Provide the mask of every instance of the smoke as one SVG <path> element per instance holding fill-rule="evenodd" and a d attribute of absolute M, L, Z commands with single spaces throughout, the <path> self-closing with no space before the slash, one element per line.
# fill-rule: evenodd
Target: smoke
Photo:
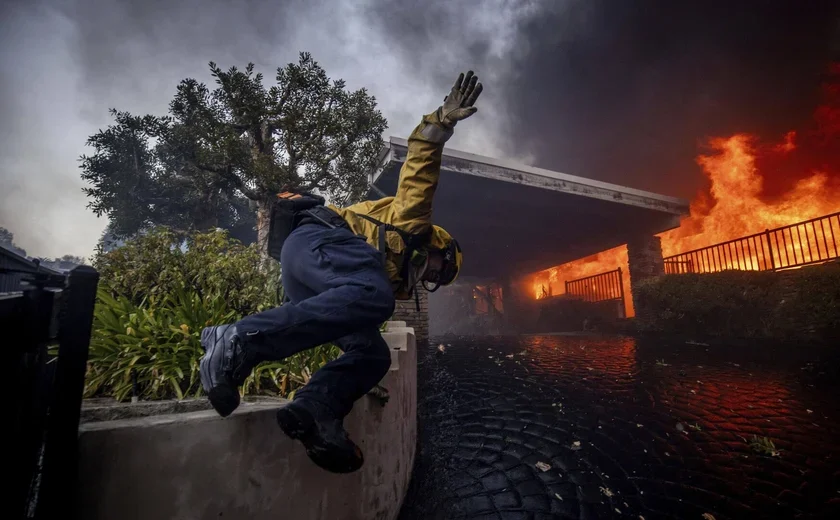
<path fill-rule="evenodd" d="M 704 181 L 694 159 L 708 137 L 746 131 L 777 140 L 812 117 L 819 93 L 819 78 L 832 60 L 840 58 L 840 4 L 831 0 L 770 2 L 706 0 L 702 2 L 571 0 L 551 2 L 523 2 L 508 10 L 510 24 L 503 30 L 503 56 L 498 56 L 490 43 L 474 40 L 481 32 L 467 24 L 452 28 L 451 20 L 470 20 L 474 11 L 457 3 L 439 1 L 395 19 L 392 13 L 384 12 L 382 28 L 392 27 L 392 36 L 409 57 L 414 50 L 431 75 L 438 76 L 451 65 L 449 58 L 460 51 L 493 71 L 486 87 L 502 104 L 505 119 L 503 153 L 529 157 L 540 167 L 684 197 L 692 197 Z M 443 40 L 448 52 L 437 61 L 429 57 Z"/>
<path fill-rule="evenodd" d="M 163 115 L 179 81 L 188 76 L 210 83 L 206 63 L 212 59 L 224 68 L 253 61 L 270 84 L 275 69 L 297 59 L 298 51 L 310 51 L 332 78 L 344 78 L 351 89 L 365 87 L 374 94 L 389 123 L 388 135 L 406 136 L 421 116 L 439 105 L 458 72 L 472 67 L 486 85 L 478 114 L 452 139 L 451 147 L 487 155 L 522 160 L 547 168 L 689 198 L 704 182 L 694 159 L 705 137 L 743 131 L 779 137 L 812 115 L 820 74 L 838 51 L 829 41 L 838 36 L 837 3 L 829 0 L 770 2 L 687 2 L 583 0 L 421 2 L 295 0 L 282 2 L 199 0 L 130 2 L 123 1 L 4 1 L 0 23 L 0 179 L 0 225 L 14 231 L 20 246 L 39 256 L 89 255 L 106 223 L 87 210 L 77 163 L 87 137 L 110 123 L 107 108 Z"/>

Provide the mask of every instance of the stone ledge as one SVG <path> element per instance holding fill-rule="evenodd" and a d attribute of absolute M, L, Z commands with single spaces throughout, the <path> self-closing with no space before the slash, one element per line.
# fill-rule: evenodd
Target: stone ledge
<path fill-rule="evenodd" d="M 274 422 L 274 411 L 287 401 L 273 398 L 243 404 L 231 417 L 222 419 L 209 409 L 100 421 L 93 420 L 80 426 L 80 464 L 79 517 L 94 519 L 219 519 L 267 519 L 284 518 L 307 519 L 396 519 L 409 482 L 416 447 L 416 344 L 412 328 L 393 326 L 383 335 L 399 361 L 380 383 L 389 390 L 390 400 L 384 407 L 370 395 L 359 400 L 344 424 L 365 453 L 365 467 L 350 475 L 331 475 L 310 462 L 301 444 L 285 437 Z M 139 404 L 122 406 L 148 412 L 156 406 Z M 199 401 L 179 403 L 169 410 L 202 405 Z M 91 403 L 102 408 L 104 403 Z"/>

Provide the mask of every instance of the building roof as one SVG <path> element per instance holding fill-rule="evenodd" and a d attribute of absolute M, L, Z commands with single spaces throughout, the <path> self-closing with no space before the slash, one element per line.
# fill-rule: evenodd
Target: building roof
<path fill-rule="evenodd" d="M 53 274 L 64 274 L 56 270 L 37 263 L 33 259 L 22 256 L 15 251 L 0 243 L 0 268 L 32 273 L 39 272 Z"/>

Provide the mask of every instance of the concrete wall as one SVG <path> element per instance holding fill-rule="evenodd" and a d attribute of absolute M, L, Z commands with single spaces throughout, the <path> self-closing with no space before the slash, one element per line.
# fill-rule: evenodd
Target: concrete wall
<path fill-rule="evenodd" d="M 164 519 L 357 519 L 396 519 L 409 482 L 415 453 L 416 437 L 416 348 L 414 332 L 403 323 L 390 323 L 384 337 L 392 348 L 392 367 L 381 384 L 390 392 L 390 400 L 384 407 L 370 395 L 359 400 L 344 424 L 365 455 L 365 464 L 360 471 L 347 475 L 330 474 L 313 465 L 298 442 L 288 439 L 275 423 L 274 411 L 286 401 L 246 403 L 230 417 L 222 420 L 213 410 L 87 423 L 80 426 L 80 468 L 79 517 L 87 519 L 157 520 Z"/>
<path fill-rule="evenodd" d="M 595 302 L 588 302 L 564 295 L 540 300 L 539 319 L 533 333 L 552 332 L 595 331 L 613 330 L 616 324 L 621 318 L 623 302 L 614 300 Z"/>
<path fill-rule="evenodd" d="M 533 290 L 533 276 L 511 278 L 504 282 L 503 289 L 505 316 L 508 326 L 514 330 L 524 334 L 537 331 L 541 303 L 535 297 Z"/>
<path fill-rule="evenodd" d="M 429 337 L 429 293 L 419 285 L 417 289 L 419 297 L 420 311 L 418 312 L 414 298 L 407 301 L 398 301 L 392 319 L 395 320 L 403 321 L 410 327 L 414 329 L 418 345 L 425 345 Z"/>

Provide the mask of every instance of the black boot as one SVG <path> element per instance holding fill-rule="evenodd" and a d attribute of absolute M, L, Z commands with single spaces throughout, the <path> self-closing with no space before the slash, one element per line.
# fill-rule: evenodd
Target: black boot
<path fill-rule="evenodd" d="M 200 360 L 200 377 L 203 388 L 215 410 L 223 417 L 230 415 L 240 404 L 239 388 L 259 361 L 256 356 L 248 352 L 244 347 L 243 338 L 239 335 L 235 325 L 222 325 L 203 329 L 201 336 L 201 345 L 205 352 L 205 356 Z"/>
<path fill-rule="evenodd" d="M 352 473 L 363 466 L 363 455 L 360 449 L 349 437 L 343 426 L 343 421 L 335 416 L 326 406 L 308 399 L 298 399 L 277 410 L 277 421 L 283 431 L 292 439 L 300 440 L 306 449 L 307 454 L 314 463 L 326 470 L 335 473 Z"/>

